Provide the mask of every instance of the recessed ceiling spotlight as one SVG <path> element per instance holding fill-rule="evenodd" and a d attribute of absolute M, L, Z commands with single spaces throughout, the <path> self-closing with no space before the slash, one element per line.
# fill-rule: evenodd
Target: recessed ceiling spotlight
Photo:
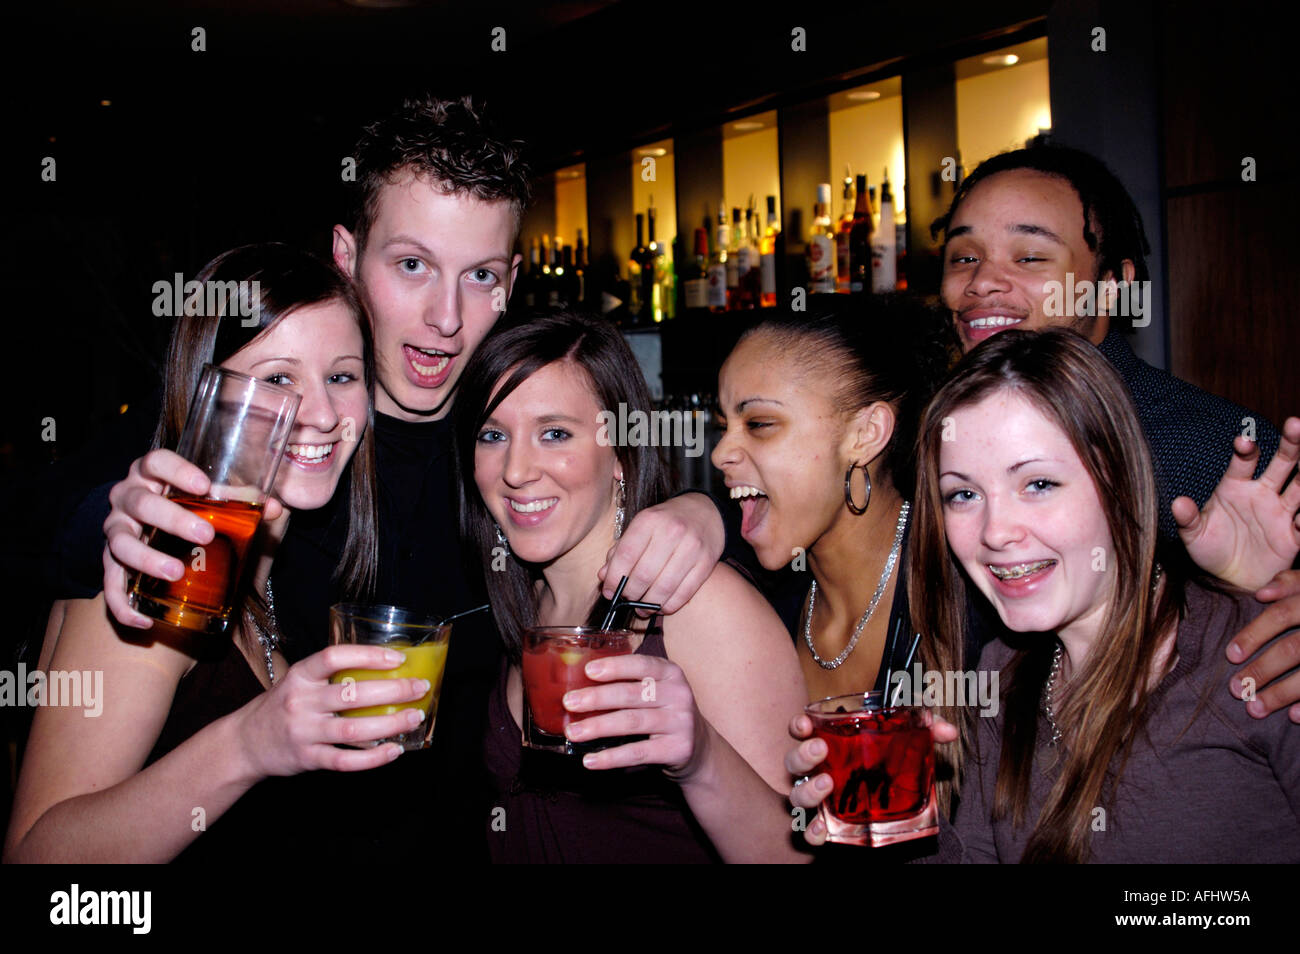
<path fill-rule="evenodd" d="M 848 100 L 861 101 L 871 101 L 881 98 L 881 92 L 874 90 L 855 90 L 847 94 Z"/>
<path fill-rule="evenodd" d="M 642 148 L 637 150 L 637 154 L 640 156 L 648 156 L 661 157 L 666 155 L 667 151 L 664 147 L 656 147 L 654 148 Z"/>
<path fill-rule="evenodd" d="M 737 131 L 747 132 L 764 128 L 764 122 L 753 120 L 743 120 L 733 123 L 733 129 Z"/>
<path fill-rule="evenodd" d="M 1001 55 L 993 55 L 984 57 L 982 61 L 985 65 L 998 66 L 1011 66 L 1019 63 L 1019 57 L 1015 54 L 1005 54 Z"/>

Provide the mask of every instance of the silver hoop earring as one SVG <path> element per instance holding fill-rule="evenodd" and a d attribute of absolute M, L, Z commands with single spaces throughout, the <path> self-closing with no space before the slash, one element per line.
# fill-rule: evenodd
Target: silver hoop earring
<path fill-rule="evenodd" d="M 616 510 L 614 524 L 614 532 L 615 540 L 620 539 L 623 531 L 625 516 L 625 479 L 620 475 L 616 500 Z"/>
<path fill-rule="evenodd" d="M 857 515 L 863 515 L 869 506 L 872 490 L 872 485 L 865 464 L 853 463 L 846 473 L 844 484 L 844 494 L 846 505 L 852 514 Z M 860 508 L 854 503 L 851 493 L 851 480 L 853 472 L 858 466 L 862 468 L 866 485 L 866 499 Z"/>

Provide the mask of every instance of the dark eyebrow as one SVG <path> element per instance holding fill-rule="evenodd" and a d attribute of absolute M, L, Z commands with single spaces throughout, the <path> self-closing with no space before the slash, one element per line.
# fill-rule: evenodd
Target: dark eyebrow
<path fill-rule="evenodd" d="M 1054 232 L 1042 226 L 1031 224 L 1019 224 L 1010 227 L 1009 231 L 1018 234 L 1037 236 L 1045 238 L 1063 247 L 1066 243 Z"/>
<path fill-rule="evenodd" d="M 1008 227 L 1008 231 L 1017 234 L 1029 235 L 1042 237 L 1062 246 L 1066 244 L 1056 233 L 1042 226 L 1029 223 L 1015 224 Z M 949 241 L 953 239 L 973 232 L 973 227 L 969 225 L 962 225 L 949 230 L 946 237 Z"/>
<path fill-rule="evenodd" d="M 547 424 L 559 422 L 570 423 L 578 426 L 582 426 L 586 423 L 578 418 L 568 415 L 556 413 L 539 416 L 535 419 L 535 423 L 542 424 Z M 503 426 L 495 418 L 495 416 L 489 416 L 484 422 L 484 426 L 490 425 L 498 427 Z"/>
<path fill-rule="evenodd" d="M 758 403 L 770 404 L 778 406 L 784 406 L 782 402 L 774 399 L 755 396 L 742 400 L 736 404 L 736 413 L 742 413 L 749 404 Z"/>

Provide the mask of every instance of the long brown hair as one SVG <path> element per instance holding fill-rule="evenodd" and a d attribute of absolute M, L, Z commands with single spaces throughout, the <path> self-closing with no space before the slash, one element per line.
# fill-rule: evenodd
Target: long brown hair
<path fill-rule="evenodd" d="M 615 411 L 624 404 L 630 415 L 637 410 L 649 415 L 654 409 L 643 375 L 623 336 L 611 324 L 565 310 L 535 310 L 510 314 L 510 326 L 500 326 L 478 347 L 462 374 L 454 410 L 456 455 L 460 482 L 460 517 L 462 540 L 472 557 L 482 562 L 493 614 L 504 642 L 516 660 L 521 649 L 523 630 L 535 623 L 537 608 L 535 586 L 540 571 L 512 556 L 501 571 L 493 571 L 493 548 L 498 546 L 495 523 L 474 482 L 474 449 L 482 424 L 515 389 L 538 370 L 558 361 L 571 361 L 585 373 L 600 409 Z M 669 494 L 668 470 L 658 447 L 614 442 L 613 449 L 622 467 L 625 484 L 625 520 L 629 523 L 638 511 L 663 501 Z"/>
<path fill-rule="evenodd" d="M 153 447 L 175 448 L 184 426 L 191 400 L 205 364 L 220 364 L 298 308 L 335 300 L 344 303 L 357 321 L 363 340 L 363 362 L 369 405 L 367 425 L 350 462 L 350 491 L 347 541 L 335 576 L 356 599 L 366 597 L 373 586 L 377 563 L 373 413 L 375 378 L 371 328 L 363 305 L 351 282 L 332 265 L 314 256 L 279 242 L 241 246 L 216 256 L 195 275 L 201 289 L 216 289 L 219 294 L 197 296 L 176 320 L 166 359 L 162 412 L 154 436 Z M 267 607 L 261 594 L 248 593 L 244 608 L 262 628 L 269 628 Z M 253 286 L 258 290 L 255 301 L 248 292 Z"/>
<path fill-rule="evenodd" d="M 1096 487 L 1113 542 L 1113 553 L 1106 556 L 1115 577 L 1111 602 L 1094 646 L 1059 704 L 1056 719 L 1062 731 L 1060 772 L 1037 819 L 1028 819 L 1040 701 L 1058 639 L 1029 637 L 1003 673 L 1001 706 L 1004 723 L 992 817 L 1011 816 L 1014 827 L 1034 824 L 1022 862 L 1083 861 L 1089 856 L 1092 809 L 1110 804 L 1134 742 L 1147 717 L 1148 685 L 1162 634 L 1176 623 L 1182 610 L 1182 582 L 1171 573 L 1158 600 L 1152 598 L 1158 534 L 1156 485 L 1148 446 L 1126 387 L 1097 349 L 1069 330 L 1055 329 L 1038 333 L 1004 331 L 968 354 L 927 409 L 918 434 L 918 487 L 909 593 L 914 621 L 923 635 L 921 655 L 927 669 L 962 670 L 975 661 L 963 659 L 968 580 L 950 551 L 945 533 L 938 461 L 947 419 L 957 410 L 1008 388 L 1026 399 L 1066 434 Z M 962 730 L 963 750 L 974 743 L 973 718 L 969 708 L 942 712 Z M 962 757 L 960 750 L 953 758 L 959 779 Z"/>

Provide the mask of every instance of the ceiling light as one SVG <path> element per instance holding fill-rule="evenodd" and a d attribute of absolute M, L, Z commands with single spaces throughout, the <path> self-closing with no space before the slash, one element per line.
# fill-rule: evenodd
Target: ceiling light
<path fill-rule="evenodd" d="M 733 129 L 737 131 L 747 132 L 764 128 L 764 122 L 753 120 L 744 120 L 733 123 Z"/>
<path fill-rule="evenodd" d="M 648 156 L 661 157 L 667 155 L 667 150 L 662 147 L 658 147 L 654 148 L 642 148 L 637 150 L 637 154 L 640 156 Z"/>
<path fill-rule="evenodd" d="M 855 90 L 847 94 L 848 100 L 861 101 L 869 101 L 881 98 L 881 93 L 875 90 Z"/>
<path fill-rule="evenodd" d="M 1011 66 L 1019 63 L 1019 57 L 1015 54 L 1001 54 L 983 57 L 982 61 L 985 65 L 996 66 Z"/>

